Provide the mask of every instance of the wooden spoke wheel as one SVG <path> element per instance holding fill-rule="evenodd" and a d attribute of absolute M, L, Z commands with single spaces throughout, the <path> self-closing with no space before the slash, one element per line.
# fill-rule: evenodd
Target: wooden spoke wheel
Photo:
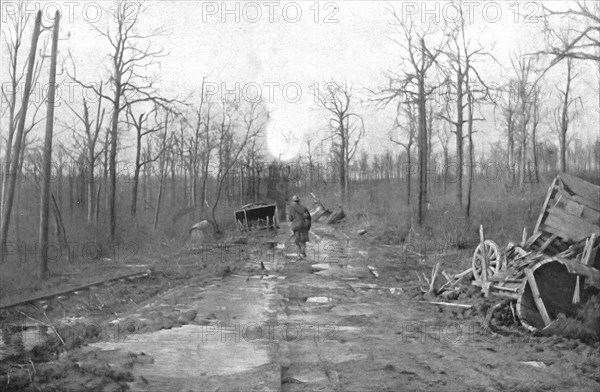
<path fill-rule="evenodd" d="M 498 273 L 503 268 L 502 254 L 501 250 L 497 244 L 490 240 L 485 240 L 484 244 L 479 244 L 474 253 L 472 261 L 472 267 L 475 280 L 484 281 L 484 276 L 483 269 L 486 268 L 486 277 L 488 278 Z M 488 257 L 484 257 L 485 254 Z"/>

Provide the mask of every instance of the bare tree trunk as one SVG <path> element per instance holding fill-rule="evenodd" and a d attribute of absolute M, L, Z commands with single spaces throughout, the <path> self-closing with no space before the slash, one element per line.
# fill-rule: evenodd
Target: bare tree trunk
<path fill-rule="evenodd" d="M 160 168 L 159 187 L 156 205 L 155 211 L 154 222 L 153 227 L 155 231 L 157 230 L 158 222 L 160 211 L 160 207 L 162 199 L 163 193 L 163 188 L 165 173 L 165 167 L 168 160 L 169 155 L 165 151 L 167 147 L 167 143 L 168 121 L 169 113 L 167 112 L 165 116 L 164 128 L 164 132 L 161 149 L 162 149 L 164 155 L 160 156 Z"/>
<path fill-rule="evenodd" d="M 567 83 L 562 95 L 563 100 L 562 104 L 559 131 L 559 159 L 560 171 L 566 173 L 568 168 L 567 165 L 566 155 L 567 145 L 567 135 L 570 118 L 569 117 L 569 107 L 572 102 L 570 95 L 571 83 L 574 78 L 572 74 L 572 59 L 568 58 L 567 61 Z"/>
<path fill-rule="evenodd" d="M 54 116 L 55 97 L 56 81 L 56 69 L 58 45 L 58 37 L 60 21 L 60 13 L 56 10 L 53 33 L 48 93 L 47 102 L 46 129 L 45 135 L 42 173 L 43 172 L 42 180 L 40 210 L 39 245 L 40 247 L 38 251 L 39 259 L 38 277 L 41 279 L 47 275 L 48 269 L 47 265 L 48 261 L 48 226 L 50 194 L 52 147 Z"/>
<path fill-rule="evenodd" d="M 109 151 L 109 145 L 110 129 L 107 130 L 105 137 L 104 150 L 103 173 L 104 195 L 104 211 L 103 218 L 104 216 L 103 222 L 106 222 L 108 215 L 109 207 L 110 209 L 109 202 L 109 195 L 108 190 L 109 186 L 108 181 L 108 174 L 109 170 L 108 169 L 109 163 L 108 159 Z"/>
<path fill-rule="evenodd" d="M 121 75 L 118 68 L 115 66 L 115 80 L 113 85 L 115 89 L 113 101 L 113 106 L 111 130 L 110 147 L 108 162 L 109 181 L 108 185 L 109 223 L 109 228 L 110 238 L 113 243 L 116 239 L 116 207 L 116 191 L 117 181 L 116 162 L 118 143 L 118 124 L 120 111 L 121 87 Z"/>
<path fill-rule="evenodd" d="M 424 222 L 425 214 L 424 208 L 427 202 L 427 129 L 426 108 L 425 85 L 425 74 L 418 78 L 418 100 L 419 122 L 419 144 L 418 148 L 419 160 L 419 177 L 418 212 L 418 224 L 420 225 Z M 424 39 L 420 38 L 421 52 L 421 57 L 423 60 L 426 56 Z"/>
<path fill-rule="evenodd" d="M 60 246 L 61 250 L 61 254 L 67 254 L 71 261 L 66 233 L 61 213 L 53 193 L 50 192 L 51 197 L 53 214 L 55 219 L 56 231 L 56 236 Z"/>
<path fill-rule="evenodd" d="M 10 178 L 7 185 L 6 202 L 3 216 L 2 217 L 2 224 L 0 232 L 0 263 L 5 260 L 5 253 L 13 201 L 15 192 L 18 161 L 25 124 L 27 110 L 31 88 L 37 45 L 40 32 L 41 20 L 41 11 L 37 11 L 36 18 L 31 43 L 28 65 L 19 121 L 17 127 L 14 151 L 9 172 Z"/>
<path fill-rule="evenodd" d="M 469 153 L 469 161 L 470 163 L 468 180 L 467 197 L 467 203 L 465 211 L 465 218 L 468 219 L 470 218 L 471 203 L 472 193 L 473 171 L 475 170 L 474 159 L 474 151 L 472 134 L 473 132 L 473 100 L 472 93 L 469 86 L 469 79 L 467 75 L 467 89 L 468 123 L 468 131 Z"/>
<path fill-rule="evenodd" d="M 99 220 L 100 204 L 100 197 L 102 185 L 100 184 L 99 184 L 96 195 L 95 208 L 95 216 L 94 223 L 97 224 L 98 224 Z"/>
<path fill-rule="evenodd" d="M 464 162 L 463 159 L 464 154 L 463 151 L 463 125 L 464 121 L 463 114 L 463 74 L 460 64 L 460 53 L 458 54 L 459 62 L 459 67 L 457 73 L 457 100 L 456 104 L 457 110 L 456 135 L 457 182 L 456 193 L 456 201 L 461 209 L 463 205 L 462 197 L 463 169 Z"/>

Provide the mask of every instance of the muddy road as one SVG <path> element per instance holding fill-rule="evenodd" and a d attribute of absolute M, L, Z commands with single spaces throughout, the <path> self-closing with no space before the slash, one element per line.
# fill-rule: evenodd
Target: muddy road
<path fill-rule="evenodd" d="M 132 326 L 125 339 L 102 339 L 68 353 L 78 366 L 98 360 L 105 367 L 127 370 L 128 374 L 108 385 L 77 384 L 80 390 L 189 391 L 396 391 L 400 390 L 447 391 L 510 390 L 529 391 L 600 390 L 600 348 L 557 337 L 535 337 L 525 333 L 496 334 L 481 327 L 484 314 L 481 309 L 468 310 L 443 308 L 422 302 L 413 270 L 428 269 L 422 262 L 397 258 L 400 247 L 377 247 L 328 226 L 315 225 L 306 260 L 285 256 L 295 250 L 280 246 L 259 255 L 251 254 L 229 276 L 214 278 L 207 284 L 186 281 L 116 315 L 111 322 Z M 266 270 L 257 268 L 261 260 Z"/>

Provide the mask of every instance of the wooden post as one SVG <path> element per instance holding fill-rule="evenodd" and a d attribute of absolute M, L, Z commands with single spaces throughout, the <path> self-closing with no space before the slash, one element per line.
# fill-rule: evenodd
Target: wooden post
<path fill-rule="evenodd" d="M 551 322 L 550 318 L 548 314 L 545 306 L 540 294 L 533 272 L 528 268 L 524 270 L 533 295 L 533 298 L 542 318 L 544 322 L 545 326 L 548 326 Z"/>
<path fill-rule="evenodd" d="M 484 226 L 480 225 L 480 242 L 483 256 L 482 271 L 482 277 L 483 281 L 487 281 L 487 269 L 488 263 L 487 252 L 485 246 L 485 239 L 484 234 L 483 227 Z"/>

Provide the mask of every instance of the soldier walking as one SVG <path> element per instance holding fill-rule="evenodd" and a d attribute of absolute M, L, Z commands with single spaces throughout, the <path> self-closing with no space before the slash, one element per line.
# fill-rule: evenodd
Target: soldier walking
<path fill-rule="evenodd" d="M 311 227 L 311 217 L 307 208 L 301 204 L 298 196 L 294 195 L 292 198 L 292 202 L 290 206 L 289 217 L 294 237 L 294 241 L 298 249 L 298 253 L 300 257 L 306 257 L 306 244 L 309 240 L 308 233 Z"/>

